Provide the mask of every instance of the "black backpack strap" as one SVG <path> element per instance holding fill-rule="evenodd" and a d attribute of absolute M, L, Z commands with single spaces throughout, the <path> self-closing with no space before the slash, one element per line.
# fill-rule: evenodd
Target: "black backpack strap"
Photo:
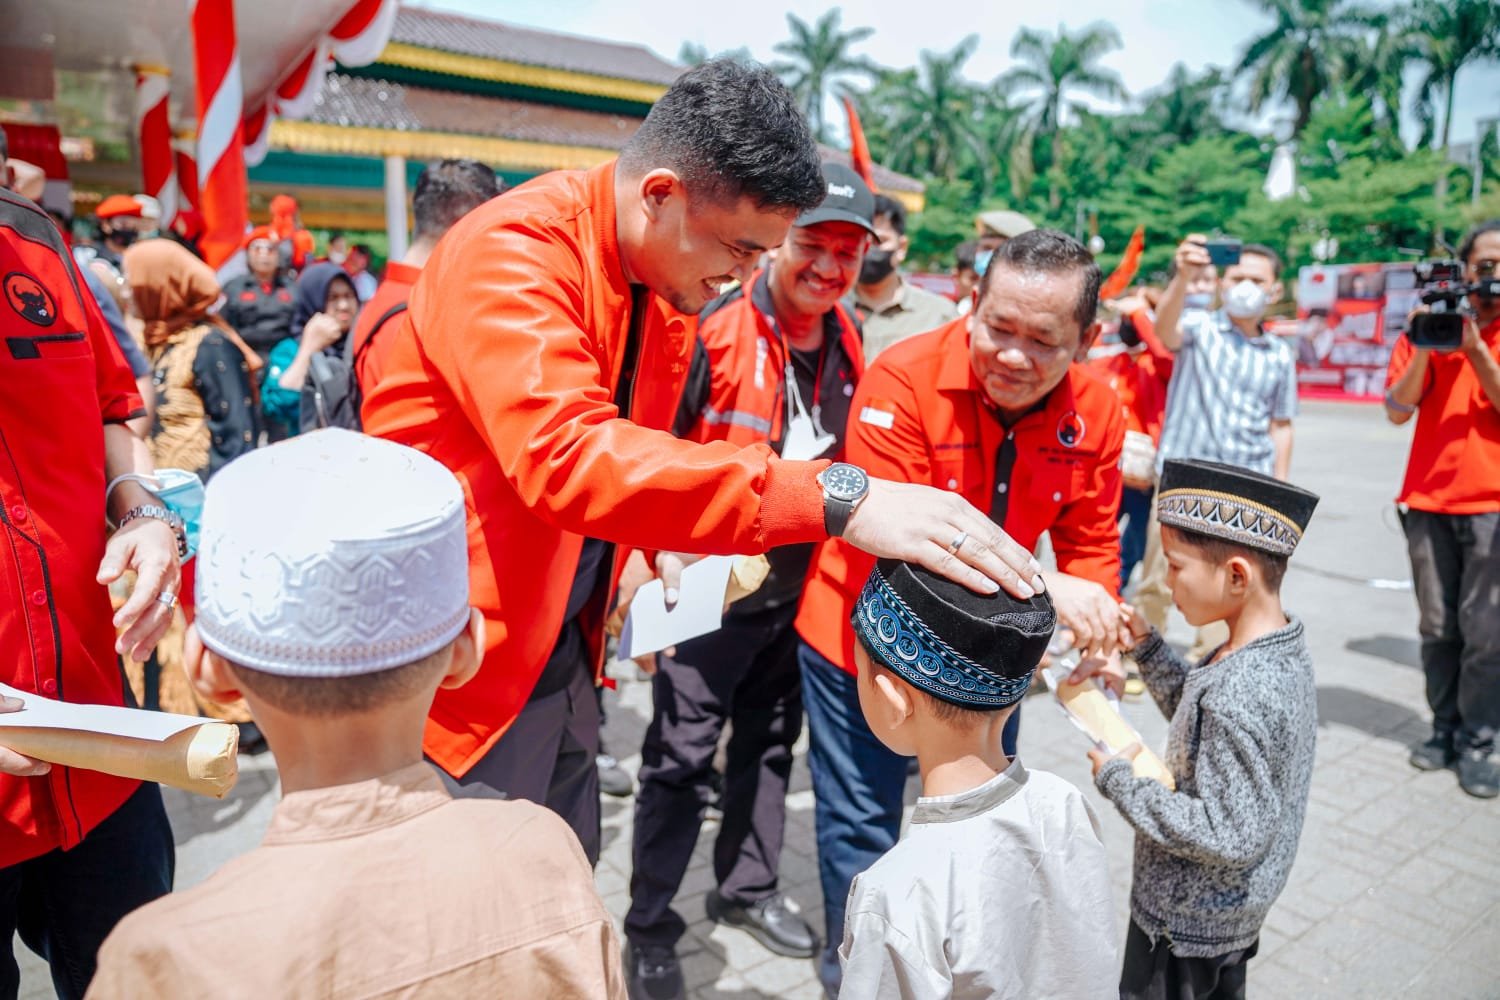
<path fill-rule="evenodd" d="M 404 301 L 392 306 L 379 316 L 374 323 L 369 334 L 364 341 L 354 353 L 351 360 L 351 368 L 357 378 L 360 366 L 364 355 L 386 323 L 408 309 L 408 303 Z"/>

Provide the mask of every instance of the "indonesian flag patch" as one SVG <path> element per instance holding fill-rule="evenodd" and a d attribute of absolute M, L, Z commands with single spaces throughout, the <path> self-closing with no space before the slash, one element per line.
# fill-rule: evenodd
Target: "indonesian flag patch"
<path fill-rule="evenodd" d="M 895 419 L 895 408 L 893 404 L 887 401 L 879 399 L 870 399 L 862 407 L 859 414 L 859 419 L 861 423 L 873 425 L 882 429 L 889 430 L 893 428 Z"/>

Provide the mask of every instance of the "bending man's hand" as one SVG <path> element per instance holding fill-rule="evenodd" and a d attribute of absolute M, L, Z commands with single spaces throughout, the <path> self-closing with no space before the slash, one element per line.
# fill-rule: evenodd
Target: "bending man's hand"
<path fill-rule="evenodd" d="M 24 777 L 41 775 L 50 772 L 50 764 L 18 753 L 0 745 L 0 773 Z M 23 706 L 22 700 L 14 698 L 0 697 L 0 713 L 8 713 L 20 710 Z M 3 729 L 0 729 L 0 739 L 3 739 Z"/>
<path fill-rule="evenodd" d="M 135 573 L 134 583 L 126 602 L 115 614 L 113 623 L 117 630 L 123 630 L 116 643 L 115 651 L 139 662 L 147 658 L 170 625 L 179 594 L 181 576 L 177 553 L 177 537 L 170 526 L 156 518 L 140 517 L 116 531 L 109 541 L 97 575 L 98 583 L 109 585 L 129 570 Z M 172 600 L 163 599 L 163 594 L 172 594 Z"/>
<path fill-rule="evenodd" d="M 1120 648 L 1120 615 L 1118 602 L 1106 588 L 1095 582 L 1066 574 L 1049 574 L 1050 583 L 1049 587 L 1059 623 L 1071 629 L 1074 635 L 1073 646 L 1084 654 L 1106 656 Z"/>
<path fill-rule="evenodd" d="M 869 492 L 850 517 L 843 538 L 857 548 L 881 558 L 892 558 L 920 565 L 979 593 L 995 593 L 1000 587 L 1023 600 L 1046 589 L 1038 563 L 1030 553 L 957 494 L 922 485 L 905 484 L 871 478 Z M 961 541 L 955 552 L 951 545 Z"/>

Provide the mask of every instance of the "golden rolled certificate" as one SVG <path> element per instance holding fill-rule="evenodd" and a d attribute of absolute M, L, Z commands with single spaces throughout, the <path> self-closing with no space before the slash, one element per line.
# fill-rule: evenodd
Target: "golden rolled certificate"
<path fill-rule="evenodd" d="M 164 739 L 147 739 L 79 729 L 18 726 L 0 726 L 0 746 L 52 764 L 98 771 L 122 777 L 151 781 L 214 798 L 223 798 L 237 782 L 238 726 L 213 720 L 188 727 Z"/>
<path fill-rule="evenodd" d="M 1056 686 L 1056 696 L 1065 709 L 1094 740 L 1105 745 L 1115 754 L 1131 744 L 1140 742 L 1139 735 L 1111 704 L 1101 689 L 1091 678 L 1078 684 L 1060 683 Z M 1175 778 L 1156 754 L 1143 745 L 1141 751 L 1133 760 L 1133 775 L 1151 778 L 1175 791 Z"/>
<path fill-rule="evenodd" d="M 726 606 L 751 595 L 760 588 L 769 575 L 770 567 L 768 559 L 763 555 L 736 556 L 726 589 L 725 602 Z"/>

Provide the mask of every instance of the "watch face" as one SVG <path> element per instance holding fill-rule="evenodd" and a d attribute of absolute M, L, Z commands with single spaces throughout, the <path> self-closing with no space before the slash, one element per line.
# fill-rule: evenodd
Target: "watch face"
<path fill-rule="evenodd" d="M 858 467 L 843 463 L 836 463 L 827 468 L 823 474 L 823 483 L 829 495 L 836 499 L 844 501 L 852 501 L 863 495 L 868 490 L 868 476 Z"/>

